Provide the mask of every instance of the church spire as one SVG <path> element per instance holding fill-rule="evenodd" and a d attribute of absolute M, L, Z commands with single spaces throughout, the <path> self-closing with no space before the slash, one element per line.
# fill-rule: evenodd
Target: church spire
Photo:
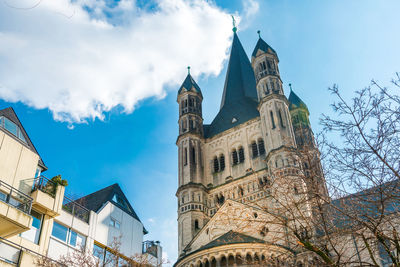
<path fill-rule="evenodd" d="M 227 105 L 230 105 L 235 103 L 243 98 L 257 99 L 256 85 L 254 78 L 254 73 L 249 60 L 237 35 L 235 31 L 234 33 L 231 51 L 228 67 L 225 82 L 222 100 L 220 109 Z"/>

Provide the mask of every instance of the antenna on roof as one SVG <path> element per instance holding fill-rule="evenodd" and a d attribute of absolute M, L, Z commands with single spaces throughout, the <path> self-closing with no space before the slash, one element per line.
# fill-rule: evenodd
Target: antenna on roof
<path fill-rule="evenodd" d="M 259 38 L 261 38 L 260 34 L 260 30 L 257 31 Z"/>
<path fill-rule="evenodd" d="M 231 15 L 233 22 L 232 21 L 233 25 L 233 29 L 232 29 L 235 34 L 237 30 L 236 23 L 235 19 L 233 15 Z"/>
<path fill-rule="evenodd" d="M 188 75 L 190 75 L 190 66 L 187 67 L 188 71 Z"/>

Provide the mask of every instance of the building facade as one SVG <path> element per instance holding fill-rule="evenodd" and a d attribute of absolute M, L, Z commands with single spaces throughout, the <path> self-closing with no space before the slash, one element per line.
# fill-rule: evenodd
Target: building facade
<path fill-rule="evenodd" d="M 177 100 L 179 107 L 179 135 L 177 139 L 179 166 L 179 184 L 176 194 L 178 201 L 178 241 L 179 257 L 174 266 L 236 266 L 247 265 L 255 259 L 264 259 L 278 257 L 291 249 L 285 233 L 282 229 L 264 229 L 269 215 L 262 212 L 263 208 L 273 206 L 279 200 L 270 198 L 270 191 L 281 192 L 283 203 L 287 197 L 296 198 L 298 193 L 310 190 L 318 190 L 320 194 L 329 197 L 322 174 L 317 187 L 298 175 L 298 169 L 303 167 L 297 155 L 306 147 L 313 156 L 315 162 L 319 164 L 318 151 L 314 144 L 314 136 L 310 125 L 308 108 L 300 98 L 291 90 L 289 98 L 284 95 L 284 89 L 279 70 L 279 59 L 276 51 L 260 37 L 249 60 L 234 29 L 233 39 L 220 108 L 219 112 L 210 124 L 203 124 L 202 105 L 203 98 L 201 90 L 189 73 L 179 89 Z"/>
<path fill-rule="evenodd" d="M 65 183 L 59 176 L 49 180 L 40 174 L 47 168 L 17 116 L 12 108 L 0 109 L 0 266 L 34 266 L 38 259 L 46 257 L 55 264 L 62 256 L 73 253 L 82 249 L 100 262 L 107 263 L 109 258 L 117 253 L 119 257 L 119 266 L 130 266 L 129 259 L 136 259 L 154 266 L 160 266 L 162 250 L 159 242 L 149 241 L 142 242 L 147 231 L 119 186 L 115 184 L 73 201 L 65 195 Z M 119 242 L 118 252 L 112 245 Z"/>

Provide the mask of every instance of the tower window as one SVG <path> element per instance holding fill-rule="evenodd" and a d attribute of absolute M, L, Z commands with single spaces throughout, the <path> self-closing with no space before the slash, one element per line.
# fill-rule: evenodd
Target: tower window
<path fill-rule="evenodd" d="M 221 154 L 219 159 L 219 163 L 220 171 L 223 171 L 225 168 L 225 158 L 223 154 Z"/>
<path fill-rule="evenodd" d="M 196 219 L 194 223 L 194 226 L 195 230 L 199 230 L 199 223 L 197 219 Z"/>
<path fill-rule="evenodd" d="M 214 173 L 220 172 L 219 171 L 219 162 L 217 156 L 215 156 L 213 160 L 213 167 Z"/>
<path fill-rule="evenodd" d="M 253 158 L 257 157 L 259 155 L 258 152 L 257 144 L 254 140 L 251 145 Z"/>
<path fill-rule="evenodd" d="M 243 163 L 245 159 L 244 155 L 244 151 L 243 147 L 240 147 L 239 150 L 239 163 Z"/>
<path fill-rule="evenodd" d="M 184 151 L 184 165 L 187 165 L 188 161 L 187 149 L 185 146 Z"/>
<path fill-rule="evenodd" d="M 234 165 L 238 164 L 239 160 L 238 162 L 238 154 L 236 149 L 235 148 L 232 152 L 232 164 Z"/>
<path fill-rule="evenodd" d="M 285 127 L 282 116 L 281 111 L 282 110 L 278 110 L 278 114 L 281 126 L 281 127 L 285 128 Z"/>
<path fill-rule="evenodd" d="M 192 147 L 191 150 L 191 156 L 192 164 L 196 164 L 196 152 L 194 147 Z"/>
<path fill-rule="evenodd" d="M 273 112 L 271 110 L 270 113 L 271 121 L 272 125 L 272 129 L 275 129 L 276 126 L 275 125 Z"/>
<path fill-rule="evenodd" d="M 263 139 L 259 138 L 261 139 L 258 139 L 258 151 L 259 155 L 264 155 L 265 153 L 265 148 Z"/>

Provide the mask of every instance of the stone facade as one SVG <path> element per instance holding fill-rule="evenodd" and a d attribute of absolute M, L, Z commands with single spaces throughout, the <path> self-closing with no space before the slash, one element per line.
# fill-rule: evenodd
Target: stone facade
<path fill-rule="evenodd" d="M 305 139 L 313 141 L 311 126 L 305 134 L 304 127 L 294 127 L 293 116 L 297 124 L 299 113 L 306 116 L 307 122 L 309 114 L 296 110 L 303 107 L 294 106 L 289 110 L 292 104 L 285 96 L 278 66 L 279 61 L 276 52 L 260 38 L 253 53 L 250 64 L 235 31 L 220 112 L 210 125 L 203 124 L 201 106 L 203 99 L 201 91 L 189 73 L 178 93 L 179 115 L 179 135 L 177 140 L 179 163 L 179 185 L 176 195 L 178 199 L 178 236 L 179 258 L 176 266 L 240 266 L 247 257 L 251 262 L 271 257 L 276 260 L 286 249 L 283 229 L 276 229 L 273 234 L 262 234 L 262 225 L 254 222 L 266 216 L 259 207 L 275 205 L 269 195 L 271 189 L 295 195 L 298 190 L 306 192 L 308 184 L 296 175 L 300 166 L 295 154 L 289 150 L 300 150 L 295 141 Z M 231 230 L 235 236 L 242 235 L 260 240 L 249 243 L 246 237 L 242 243 L 232 243 L 228 241 L 224 244 L 215 245 L 216 240 Z M 275 186 L 266 190 L 264 186 L 272 181 Z M 322 180 L 322 188 L 326 188 Z"/>

